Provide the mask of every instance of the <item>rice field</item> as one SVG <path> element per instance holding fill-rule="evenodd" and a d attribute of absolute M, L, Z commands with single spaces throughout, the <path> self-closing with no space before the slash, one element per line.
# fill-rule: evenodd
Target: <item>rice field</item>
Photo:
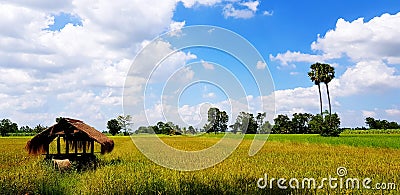
<path fill-rule="evenodd" d="M 170 194 L 399 194 L 398 185 L 400 185 L 400 135 L 385 134 L 369 135 L 345 134 L 338 138 L 326 138 L 315 135 L 271 135 L 262 149 L 255 156 L 248 156 L 248 152 L 252 139 L 252 135 L 246 135 L 239 146 L 226 160 L 212 167 L 197 171 L 176 171 L 157 165 L 145 157 L 135 146 L 130 137 L 117 136 L 112 138 L 115 143 L 115 148 L 112 153 L 99 157 L 97 169 L 88 169 L 83 171 L 73 170 L 61 173 L 53 168 L 50 162 L 43 161 L 43 156 L 28 156 L 24 148 L 25 144 L 29 137 L 16 137 L 0 138 L 0 194 Z M 332 188 L 326 183 L 321 189 L 307 188 L 290 188 L 288 181 L 292 178 L 296 178 L 300 181 L 304 178 L 314 178 L 319 185 L 323 178 L 335 177 L 344 180 L 348 178 L 371 178 L 370 187 L 375 188 L 377 184 L 387 184 L 386 188 L 395 184 L 396 189 L 365 189 L 361 186 L 357 189 L 346 189 L 345 186 Z M 170 146 L 183 150 L 191 151 L 204 149 L 218 142 L 222 136 L 210 134 L 201 136 L 162 136 L 161 139 Z M 267 179 L 276 178 L 270 187 L 269 182 L 262 190 L 256 183 L 263 184 L 265 179 L 258 181 L 267 175 Z M 277 182 L 279 178 L 287 179 L 287 189 L 280 189 Z M 345 167 L 347 172 L 346 176 L 340 177 L 337 172 L 338 167 Z"/>

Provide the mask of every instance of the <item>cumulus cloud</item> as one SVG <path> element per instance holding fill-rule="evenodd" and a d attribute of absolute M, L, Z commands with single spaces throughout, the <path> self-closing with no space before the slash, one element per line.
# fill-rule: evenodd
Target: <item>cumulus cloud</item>
<path fill-rule="evenodd" d="M 358 63 L 353 67 L 349 67 L 343 74 L 339 79 L 338 93 L 344 96 L 352 95 L 358 93 L 366 93 L 383 92 L 390 89 L 395 88 L 400 88 L 400 76 L 396 74 L 396 68 L 387 66 L 384 62 L 380 61 L 363 61 Z"/>
<path fill-rule="evenodd" d="M 271 11 L 264 11 L 263 14 L 265 16 L 272 16 L 273 14 L 273 12 Z"/>
<path fill-rule="evenodd" d="M 297 62 L 309 62 L 307 63 L 323 62 L 327 58 L 321 55 L 306 54 L 299 52 L 286 51 L 284 54 L 280 53 L 275 56 L 274 57 L 271 53 L 269 57 L 271 61 L 279 61 L 282 67 L 283 66 L 287 66 L 292 63 Z"/>
<path fill-rule="evenodd" d="M 255 12 L 247 8 L 243 9 L 239 9 L 235 8 L 233 4 L 228 4 L 226 5 L 225 5 L 223 10 L 223 14 L 225 18 L 229 18 L 230 17 L 238 19 L 248 19 L 253 17 Z"/>
<path fill-rule="evenodd" d="M 261 61 L 258 61 L 256 65 L 256 68 L 259 69 L 265 69 L 266 67 L 266 63 Z"/>
<path fill-rule="evenodd" d="M 362 110 L 362 114 L 364 118 L 369 117 L 376 117 L 376 112 L 374 111 Z"/>
<path fill-rule="evenodd" d="M 216 97 L 215 93 L 211 92 L 209 93 L 203 94 L 203 98 L 215 98 Z"/>
<path fill-rule="evenodd" d="M 321 50 L 323 53 L 331 58 L 337 58 L 345 55 L 355 61 L 368 60 L 378 60 L 397 61 L 400 56 L 400 41 L 397 37 L 400 32 L 400 29 L 395 27 L 400 25 L 400 13 L 398 13 L 393 15 L 385 14 L 374 18 L 369 21 L 365 22 L 363 17 L 351 22 L 341 19 L 337 21 L 335 29 L 327 32 L 323 37 L 319 36 L 317 40 L 311 44 L 311 48 L 314 50 Z"/>
<path fill-rule="evenodd" d="M 292 63 L 301 62 L 306 62 L 311 63 L 339 59 L 346 56 L 350 58 L 354 64 L 346 69 L 342 75 L 338 77 L 335 90 L 342 96 L 349 96 L 360 92 L 365 93 L 369 93 L 387 90 L 393 88 L 400 88 L 400 76 L 396 67 L 390 66 L 390 63 L 396 62 L 400 55 L 400 42 L 395 37 L 400 31 L 396 26 L 400 25 L 400 13 L 394 15 L 386 14 L 374 18 L 367 22 L 362 18 L 349 22 L 342 19 L 338 19 L 335 29 L 329 31 L 322 37 L 319 35 L 316 41 L 311 44 L 311 48 L 315 51 L 320 51 L 322 54 L 311 54 L 288 51 L 282 54 L 280 53 L 275 56 L 270 55 L 271 60 L 280 62 L 281 66 L 285 67 Z M 337 67 L 339 63 L 332 63 Z"/>
<path fill-rule="evenodd" d="M 185 25 L 186 22 L 185 21 L 181 22 L 172 21 L 172 22 L 169 27 L 169 29 L 171 32 L 169 33 L 171 37 L 172 36 L 180 36 L 182 32 L 181 30 Z"/>
<path fill-rule="evenodd" d="M 190 8 L 196 5 L 198 5 L 211 6 L 216 4 L 222 2 L 222 0 L 180 0 L 186 8 Z"/>
<path fill-rule="evenodd" d="M 215 69 L 214 65 L 210 63 L 203 60 L 202 59 L 201 63 L 204 68 L 208 70 L 214 70 Z"/>
<path fill-rule="evenodd" d="M 389 109 L 385 110 L 386 113 L 391 116 L 395 116 L 399 117 L 400 115 L 400 109 Z"/>
<path fill-rule="evenodd" d="M 258 9 L 259 3 L 261 2 L 257 1 L 247 1 L 249 2 L 245 2 L 239 3 L 242 5 L 246 7 L 250 10 L 254 12 L 256 12 Z"/>
<path fill-rule="evenodd" d="M 62 116 L 81 117 L 100 129 L 104 129 L 104 120 L 121 113 L 122 93 L 126 74 L 137 51 L 142 47 L 143 43 L 170 28 L 179 29 L 185 22 L 173 22 L 172 17 L 177 1 L 129 1 L 122 0 L 110 2 L 88 1 L 60 1 L 56 3 L 48 1 L 16 1 L 4 1 L 0 7 L 0 25 L 5 28 L 0 28 L 0 73 L 4 76 L 0 77 L 0 85 L 3 89 L 0 93 L 0 100 L 8 103 L 0 105 L 3 111 L 1 117 L 7 117 L 21 124 L 35 125 L 39 123 L 49 125 L 53 122 L 55 117 Z M 55 23 L 55 19 L 61 12 L 78 17 L 82 25 L 67 24 L 56 31 L 52 31 L 48 28 Z M 192 57 L 188 55 L 179 53 L 172 57 L 170 64 L 178 62 L 180 57 Z M 193 77 L 193 73 L 189 70 L 183 69 L 187 77 Z M 137 77 L 135 81 L 139 83 L 143 82 L 143 78 Z M 130 87 L 138 87 L 135 82 Z"/>
<path fill-rule="evenodd" d="M 400 41 L 395 37 L 400 33 L 400 29 L 396 28 L 396 26 L 400 25 L 400 13 L 392 15 L 386 14 L 374 18 L 369 21 L 365 22 L 363 17 L 351 22 L 342 19 L 338 19 L 335 29 L 329 31 L 323 36 L 318 35 L 317 40 L 312 43 L 311 46 L 312 50 L 322 52 L 322 54 L 304 54 L 304 53 L 288 51 L 283 54 L 278 54 L 275 56 L 269 56 L 273 60 L 279 60 L 284 65 L 290 62 L 309 62 L 322 61 L 341 58 L 341 57 L 346 56 L 356 62 L 363 61 L 380 60 L 390 62 L 398 62 L 400 55 Z"/>
<path fill-rule="evenodd" d="M 260 6 L 260 0 L 250 1 L 228 0 L 179 0 L 183 3 L 184 7 L 189 8 L 196 6 L 214 6 L 219 5 L 223 6 L 223 8 L 222 13 L 225 18 L 246 19 L 254 17 L 255 14 L 258 10 L 259 4 Z M 265 11 L 264 10 L 263 15 L 272 16 L 272 12 Z"/>
<path fill-rule="evenodd" d="M 225 18 L 229 18 L 230 17 L 238 19 L 248 19 L 254 17 L 254 16 L 258 9 L 258 7 L 260 3 L 259 1 L 246 1 L 248 2 L 230 3 L 226 4 L 223 9 L 223 14 Z"/>

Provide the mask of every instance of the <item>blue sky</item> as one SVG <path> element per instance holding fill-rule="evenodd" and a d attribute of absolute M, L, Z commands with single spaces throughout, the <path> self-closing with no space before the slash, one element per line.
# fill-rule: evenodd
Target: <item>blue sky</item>
<path fill-rule="evenodd" d="M 252 112 L 269 111 L 262 105 L 272 103 L 267 94 L 260 95 L 249 77 L 241 70 L 240 62 L 223 52 L 205 48 L 189 48 L 175 51 L 173 38 L 157 44 L 149 44 L 156 37 L 170 30 L 177 30 L 194 25 L 210 25 L 227 29 L 241 36 L 254 46 L 266 62 L 266 66 L 259 69 L 255 68 L 257 60 L 251 65 L 262 74 L 271 74 L 275 88 L 275 114 L 292 114 L 296 112 L 318 113 L 318 91 L 306 74 L 311 64 L 318 61 L 332 64 L 336 70 L 336 78 L 330 85 L 333 108 L 340 116 L 344 127 L 364 126 L 364 118 L 369 116 L 400 122 L 400 41 L 397 37 L 400 32 L 400 1 L 303 1 L 207 0 L 135 1 L 119 0 L 114 2 L 100 1 L 62 1 L 58 2 L 46 1 L 41 2 L 3 1 L 0 5 L 0 64 L 0 103 L 0 118 L 9 118 L 21 125 L 34 126 L 38 124 L 51 125 L 56 117 L 63 116 L 81 119 L 101 130 L 105 129 L 106 121 L 125 112 L 133 115 L 135 126 L 144 125 L 150 121 L 164 120 L 167 112 L 167 120 L 177 120 L 181 125 L 192 124 L 200 126 L 204 123 L 204 112 L 212 105 L 228 110 L 233 118 L 238 110 L 248 109 Z M 147 78 L 139 71 L 154 68 L 139 59 L 141 66 L 132 68 L 138 54 L 146 46 L 154 46 L 150 56 L 155 58 L 173 52 L 160 66 L 156 79 L 147 85 L 149 94 L 144 107 L 143 96 Z M 231 70 L 248 94 L 235 98 L 223 93 L 234 85 L 223 88 L 205 82 L 186 86 L 179 86 L 200 78 L 220 78 L 222 83 L 230 83 L 228 77 L 221 76 L 225 70 Z M 170 102 L 159 100 L 167 97 L 160 97 L 166 85 L 187 89 Z M 136 77 L 127 85 L 124 80 L 130 69 Z M 123 98 L 124 85 L 126 92 L 132 92 Z M 167 85 L 177 78 L 178 84 Z M 176 71 L 176 76 L 168 79 Z M 131 100 L 128 106 L 125 100 Z"/>

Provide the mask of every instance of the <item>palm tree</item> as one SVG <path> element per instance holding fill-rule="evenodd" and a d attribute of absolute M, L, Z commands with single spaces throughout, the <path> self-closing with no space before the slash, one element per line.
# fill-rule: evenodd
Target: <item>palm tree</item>
<path fill-rule="evenodd" d="M 320 105 L 320 112 L 322 117 L 322 99 L 321 94 L 320 83 L 324 81 L 321 80 L 323 79 L 322 68 L 322 64 L 318 62 L 316 63 L 311 65 L 310 68 L 310 72 L 308 72 L 308 76 L 309 76 L 312 82 L 314 82 L 314 84 L 318 86 L 319 93 Z"/>
<path fill-rule="evenodd" d="M 322 82 L 325 83 L 327 92 L 329 107 L 329 113 L 330 117 L 332 113 L 331 110 L 331 104 L 329 91 L 328 84 L 329 83 L 332 81 L 335 76 L 335 72 L 334 67 L 328 64 L 322 64 Z"/>

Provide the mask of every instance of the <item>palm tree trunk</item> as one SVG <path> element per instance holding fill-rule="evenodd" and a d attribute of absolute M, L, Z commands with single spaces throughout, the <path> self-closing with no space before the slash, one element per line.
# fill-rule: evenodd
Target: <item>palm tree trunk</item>
<path fill-rule="evenodd" d="M 326 87 L 328 99 L 329 109 L 329 113 L 331 117 L 331 104 L 329 90 L 328 85 L 326 82 Z"/>
<path fill-rule="evenodd" d="M 319 97 L 320 99 L 320 111 L 322 117 L 322 99 L 320 85 L 318 82 Z"/>

